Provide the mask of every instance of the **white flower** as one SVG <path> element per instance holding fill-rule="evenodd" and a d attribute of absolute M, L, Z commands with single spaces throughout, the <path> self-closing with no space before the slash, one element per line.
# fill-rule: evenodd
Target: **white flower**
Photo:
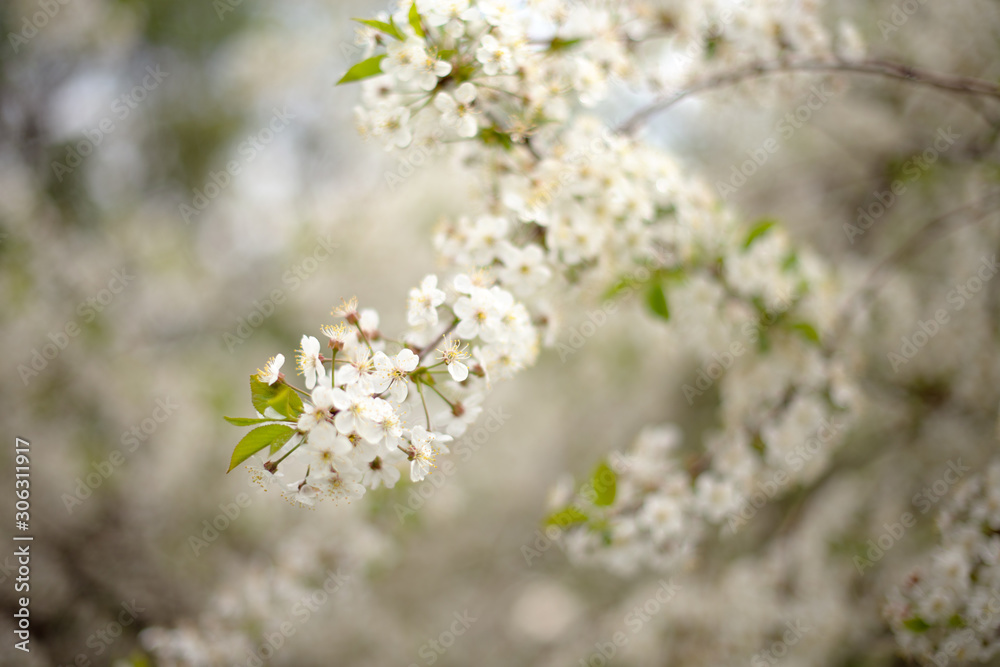
<path fill-rule="evenodd" d="M 369 488 L 375 489 L 382 485 L 389 489 L 393 488 L 400 478 L 401 474 L 398 468 L 389 460 L 384 459 L 380 456 L 372 460 L 367 466 L 363 473 L 362 483 Z M 402 458 L 402 453 L 396 450 L 397 457 L 393 457 L 397 460 Z"/>
<path fill-rule="evenodd" d="M 478 217 L 468 230 L 468 248 L 472 259 L 477 265 L 486 266 L 492 263 L 497 256 L 501 242 L 506 239 L 510 229 L 510 222 L 504 217 L 487 215 Z M 472 291 L 460 290 L 468 294 Z M 459 278 L 456 277 L 456 285 Z"/>
<path fill-rule="evenodd" d="M 386 402 L 385 407 L 386 407 L 378 417 L 377 422 L 379 428 L 384 438 L 382 448 L 383 455 L 399 451 L 398 448 L 404 445 L 403 434 L 403 426 L 402 421 L 398 413 L 391 408 L 393 407 Z"/>
<path fill-rule="evenodd" d="M 273 473 L 265 467 L 264 461 L 258 456 L 254 456 L 246 462 L 246 468 L 252 481 L 259 486 L 266 492 L 272 489 L 276 489 L 280 492 L 283 492 L 283 481 L 284 473 L 276 469 Z"/>
<path fill-rule="evenodd" d="M 310 431 L 318 424 L 329 418 L 333 404 L 332 388 L 323 385 L 319 385 L 312 391 L 312 404 L 304 404 L 304 409 L 297 422 L 297 429 L 301 432 L 305 433 Z"/>
<path fill-rule="evenodd" d="M 445 347 L 438 350 L 441 354 L 440 358 L 446 365 L 447 369 L 453 380 L 460 382 L 464 381 L 469 375 L 469 370 L 462 360 L 467 359 L 469 355 L 462 346 L 462 341 L 458 339 L 451 339 L 446 342 Z"/>
<path fill-rule="evenodd" d="M 469 0 L 418 0 L 418 7 L 421 14 L 428 25 L 435 27 L 443 26 L 453 21 L 469 21 L 477 17 L 477 12 L 471 8 Z"/>
<path fill-rule="evenodd" d="M 460 274 L 456 275 L 453 281 L 453 286 L 456 291 L 462 294 L 470 295 L 478 289 L 486 289 L 492 285 L 492 281 L 489 276 L 485 271 L 481 270 L 476 272 L 471 276 L 464 274 Z"/>
<path fill-rule="evenodd" d="M 424 58 L 421 64 L 416 75 L 415 82 L 420 89 L 427 91 L 431 91 L 435 89 L 438 83 L 438 79 L 447 76 L 452 70 L 452 65 L 446 61 L 440 60 L 426 52 Z"/>
<path fill-rule="evenodd" d="M 449 453 L 449 449 L 444 443 L 452 441 L 454 439 L 450 436 L 429 431 L 422 426 L 417 425 L 411 429 L 411 443 L 415 445 L 431 447 L 436 454 L 445 453 Z"/>
<path fill-rule="evenodd" d="M 387 45 L 387 57 L 382 60 L 381 67 L 383 72 L 392 76 L 400 82 L 409 82 L 421 71 L 428 56 L 423 41 L 415 37 L 411 37 L 405 41 L 393 41 Z"/>
<path fill-rule="evenodd" d="M 662 542 L 681 533 L 684 527 L 684 513 L 682 504 L 675 498 L 659 495 L 655 495 L 647 498 L 636 518 L 638 523 L 649 530 L 654 539 L 658 542 Z"/>
<path fill-rule="evenodd" d="M 313 389 L 317 382 L 325 378 L 325 367 L 321 359 L 319 342 L 315 337 L 304 335 L 301 340 L 300 345 L 300 351 L 298 357 L 298 367 L 304 376 L 307 389 Z"/>
<path fill-rule="evenodd" d="M 496 26 L 512 26 L 515 18 L 515 9 L 511 0 L 478 0 L 477 7 L 485 20 L 491 25 Z"/>
<path fill-rule="evenodd" d="M 352 386 L 357 385 L 366 392 L 371 393 L 375 370 L 375 364 L 371 353 L 367 346 L 361 344 L 352 351 L 350 363 L 339 365 L 336 370 L 335 379 L 338 385 Z"/>
<path fill-rule="evenodd" d="M 335 501 L 345 499 L 349 501 L 361 497 L 365 494 L 365 487 L 359 483 L 363 477 L 362 472 L 353 467 L 344 466 L 331 475 L 320 488 Z"/>
<path fill-rule="evenodd" d="M 542 248 L 536 245 L 531 245 L 523 249 L 517 248 L 509 243 L 505 242 L 500 245 L 500 257 L 504 264 L 504 268 L 498 271 L 498 276 L 505 286 L 522 295 L 531 294 L 548 282 L 552 275 L 551 269 L 547 266 Z"/>
<path fill-rule="evenodd" d="M 433 467 L 436 456 L 441 453 L 448 453 L 448 449 L 443 443 L 452 440 L 451 436 L 433 433 L 420 426 L 415 426 L 411 431 L 411 480 L 415 482 L 423 480 Z"/>
<path fill-rule="evenodd" d="M 352 452 L 353 447 L 349 439 L 339 433 L 337 429 L 328 422 L 324 421 L 319 424 L 310 432 L 306 450 L 315 456 L 321 470 L 328 470 L 335 465 L 337 457 L 346 457 Z"/>
<path fill-rule="evenodd" d="M 482 38 L 480 47 L 476 53 L 477 60 L 483 65 L 483 72 L 490 77 L 499 74 L 510 74 L 517 70 L 511 49 L 491 35 L 487 35 Z"/>
<path fill-rule="evenodd" d="M 263 370 L 258 369 L 257 377 L 259 381 L 271 385 L 279 379 L 280 371 L 285 359 L 283 355 L 279 354 L 274 357 L 271 357 Z"/>
<path fill-rule="evenodd" d="M 422 481 L 429 473 L 431 467 L 434 467 L 435 453 L 430 447 L 421 447 L 414 445 L 411 449 L 411 461 L 410 473 L 411 481 L 416 482 Z"/>
<path fill-rule="evenodd" d="M 387 106 L 376 109 L 372 121 L 373 133 L 384 141 L 387 150 L 397 147 L 404 148 L 412 142 L 412 132 L 409 126 L 410 112 L 408 108 L 403 106 Z"/>
<path fill-rule="evenodd" d="M 420 359 L 409 349 L 403 349 L 394 357 L 390 357 L 382 352 L 377 352 L 374 357 L 374 363 L 376 368 L 373 388 L 374 392 L 380 394 L 388 390 L 393 401 L 400 403 L 405 400 L 408 392 L 409 373 L 416 369 Z"/>
<path fill-rule="evenodd" d="M 695 486 L 695 492 L 696 500 L 702 512 L 710 521 L 718 522 L 737 505 L 737 496 L 732 484 L 728 481 L 719 479 L 711 473 L 704 473 L 698 477 Z"/>
<path fill-rule="evenodd" d="M 373 444 L 357 434 L 352 434 L 348 439 L 353 449 L 347 459 L 352 466 L 362 470 L 385 449 L 380 444 Z M 377 425 L 377 419 L 370 420 Z"/>
<path fill-rule="evenodd" d="M 321 328 L 322 333 L 329 339 L 329 346 L 333 349 L 339 351 L 357 343 L 356 331 L 347 327 L 343 322 L 335 326 L 325 325 Z"/>
<path fill-rule="evenodd" d="M 286 496 L 291 502 L 306 506 L 311 507 L 315 504 L 316 499 L 321 493 L 321 489 L 304 478 L 302 481 L 288 484 L 290 491 Z"/>
<path fill-rule="evenodd" d="M 446 296 L 445 292 L 437 288 L 438 280 L 437 275 L 428 275 L 422 281 L 419 288 L 412 288 L 409 294 L 407 318 L 409 326 L 432 326 L 437 325 L 438 321 L 437 307 L 444 303 Z"/>
<path fill-rule="evenodd" d="M 476 86 L 469 81 L 459 86 L 454 97 L 446 93 L 439 93 L 435 99 L 435 105 L 442 115 L 442 121 L 446 126 L 454 129 L 460 137 L 471 138 L 477 135 L 479 127 L 476 110 L 474 103 L 477 96 Z"/>
<path fill-rule="evenodd" d="M 499 319 L 494 298 L 488 289 L 475 289 L 470 297 L 462 297 L 457 300 L 454 307 L 455 314 L 460 320 L 455 330 L 456 335 L 465 339 L 480 337 L 487 341 L 494 339 L 499 325 Z"/>
<path fill-rule="evenodd" d="M 335 417 L 335 424 L 339 432 L 343 434 L 357 433 L 370 443 L 377 443 L 381 438 L 381 433 L 379 427 L 371 418 L 379 399 L 374 399 L 363 389 L 357 384 L 352 384 L 345 390 L 337 388 L 333 390 L 333 399 L 334 405 L 339 411 Z"/>
<path fill-rule="evenodd" d="M 465 434 L 469 426 L 475 422 L 483 411 L 482 402 L 485 397 L 480 391 L 466 395 L 464 399 L 454 401 L 453 407 L 443 411 L 435 416 L 435 424 L 441 425 L 447 435 L 457 438 Z"/>

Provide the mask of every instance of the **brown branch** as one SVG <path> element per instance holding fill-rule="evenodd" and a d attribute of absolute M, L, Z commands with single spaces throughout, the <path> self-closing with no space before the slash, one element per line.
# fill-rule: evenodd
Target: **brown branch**
<path fill-rule="evenodd" d="M 990 97 L 1000 100 L 1000 85 L 980 79 L 937 73 L 901 64 L 878 60 L 851 61 L 843 60 L 806 60 L 802 61 L 783 61 L 755 64 L 742 68 L 720 73 L 693 84 L 689 87 L 662 98 L 639 110 L 618 127 L 617 132 L 624 134 L 632 134 L 652 116 L 672 106 L 687 97 L 700 92 L 735 85 L 741 82 L 777 74 L 798 72 L 851 73 L 884 77 L 960 94 Z"/>

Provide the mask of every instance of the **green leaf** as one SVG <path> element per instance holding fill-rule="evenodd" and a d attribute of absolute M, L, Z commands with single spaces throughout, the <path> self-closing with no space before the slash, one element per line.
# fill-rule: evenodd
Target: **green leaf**
<path fill-rule="evenodd" d="M 408 17 L 410 25 L 414 30 L 415 34 L 422 39 L 426 37 L 426 35 L 421 24 L 421 18 L 416 5 L 415 1 L 411 6 Z"/>
<path fill-rule="evenodd" d="M 646 295 L 646 303 L 652 312 L 665 320 L 669 320 L 670 314 L 666 296 L 662 285 L 658 283 L 654 283 L 647 288 Z"/>
<path fill-rule="evenodd" d="M 274 422 L 276 419 L 264 418 L 238 418 L 224 417 L 225 420 L 236 426 L 247 426 L 270 422 Z"/>
<path fill-rule="evenodd" d="M 272 424 L 267 426 L 263 426 L 250 431 L 237 445 L 233 452 L 230 463 L 229 472 L 262 449 L 271 445 L 271 453 L 275 452 L 282 446 L 296 433 L 295 429 L 285 425 Z"/>
<path fill-rule="evenodd" d="M 796 267 L 798 263 L 798 257 L 796 252 L 792 251 L 786 257 L 782 263 L 781 267 L 783 271 L 788 271 Z"/>
<path fill-rule="evenodd" d="M 765 219 L 756 223 L 751 229 L 743 245 L 744 248 L 749 248 L 752 243 L 767 233 L 771 228 L 775 226 L 776 222 L 772 220 Z"/>
<path fill-rule="evenodd" d="M 629 292 L 636 288 L 640 283 L 636 280 L 629 277 L 625 277 L 620 279 L 605 292 L 602 299 L 606 301 L 616 298 L 624 293 Z"/>
<path fill-rule="evenodd" d="M 818 345 L 822 343 L 819 335 L 815 328 L 810 324 L 806 322 L 797 322 L 790 325 L 791 329 L 799 333 L 808 340 Z"/>
<path fill-rule="evenodd" d="M 904 621 L 903 624 L 906 628 L 913 632 L 918 634 L 926 632 L 931 626 L 921 618 L 916 616 Z"/>
<path fill-rule="evenodd" d="M 390 19 L 390 23 L 381 22 L 376 20 L 360 19 L 355 18 L 353 20 L 362 24 L 380 31 L 400 41 L 404 41 L 405 37 L 399 30 L 392 19 Z"/>
<path fill-rule="evenodd" d="M 711 37 L 706 42 L 705 47 L 706 59 L 710 60 L 715 57 L 722 39 L 719 37 Z"/>
<path fill-rule="evenodd" d="M 602 462 L 595 470 L 593 474 L 591 483 L 595 493 L 594 505 L 602 507 L 611 505 L 615 501 L 617 486 L 617 475 L 606 462 Z"/>
<path fill-rule="evenodd" d="M 554 513 L 547 518 L 545 522 L 546 526 L 554 525 L 560 527 L 566 527 L 588 521 L 588 517 L 575 506 L 569 506 Z"/>
<path fill-rule="evenodd" d="M 507 152 L 513 149 L 513 141 L 509 134 L 501 132 L 493 128 L 484 128 L 480 134 L 481 139 L 485 145 L 501 145 Z"/>
<path fill-rule="evenodd" d="M 285 384 L 277 383 L 269 385 L 260 381 L 253 375 L 250 382 L 252 402 L 255 409 L 261 414 L 264 415 L 269 406 L 282 415 L 290 419 L 297 419 L 303 410 L 303 405 L 301 400 L 293 389 Z"/>
<path fill-rule="evenodd" d="M 548 49 L 549 52 L 558 52 L 569 48 L 583 41 L 581 38 L 569 39 L 568 40 L 556 37 L 551 42 Z"/>
<path fill-rule="evenodd" d="M 388 56 L 385 54 L 381 54 L 358 63 L 349 69 L 347 73 L 338 81 L 336 85 L 353 82 L 376 76 L 382 73 L 381 66 L 381 62 Z"/>

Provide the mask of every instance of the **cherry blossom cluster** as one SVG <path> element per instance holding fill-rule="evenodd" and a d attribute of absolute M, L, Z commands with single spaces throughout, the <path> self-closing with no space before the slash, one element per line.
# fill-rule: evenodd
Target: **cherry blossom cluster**
<path fill-rule="evenodd" d="M 538 302 L 577 287 L 609 284 L 620 274 L 640 265 L 669 269 L 694 254 L 693 242 L 710 242 L 706 236 L 718 232 L 714 199 L 701 182 L 684 176 L 679 165 L 668 156 L 637 141 L 615 134 L 594 117 L 583 116 L 560 128 L 546 128 L 533 138 L 533 146 L 542 159 L 529 152 L 491 152 L 481 155 L 479 212 L 440 224 L 434 242 L 440 256 L 457 268 L 494 267 L 500 283 L 518 295 Z"/>
<path fill-rule="evenodd" d="M 875 615 L 861 609 L 851 585 L 856 571 L 831 545 L 852 533 L 854 516 L 865 504 L 862 481 L 848 472 L 820 490 L 801 506 L 799 519 L 761 544 L 758 549 L 742 549 L 738 554 L 723 550 L 723 559 L 716 559 L 703 548 L 697 558 L 703 566 L 697 569 L 693 552 L 681 560 L 691 567 L 671 578 L 682 584 L 675 598 L 654 613 L 643 607 L 650 585 L 639 586 L 639 593 L 627 596 L 617 605 L 603 611 L 605 631 L 590 634 L 610 637 L 614 629 L 620 628 L 623 617 L 646 621 L 628 648 L 639 649 L 621 656 L 622 660 L 640 664 L 644 656 L 655 656 L 656 664 L 711 665 L 793 665 L 800 667 L 816 664 L 817 655 L 826 663 L 842 663 L 854 651 L 869 649 L 864 639 L 882 632 Z M 648 433 L 648 446 L 655 449 L 676 436 Z"/>
<path fill-rule="evenodd" d="M 858 409 L 858 392 L 852 380 L 848 360 L 827 344 L 837 324 L 839 281 L 814 255 L 793 247 L 786 234 L 764 222 L 748 230 L 730 222 L 726 215 L 703 219 L 716 232 L 696 237 L 709 240 L 690 244 L 680 260 L 669 267 L 668 293 L 673 310 L 683 314 L 667 323 L 674 342 L 700 364 L 696 377 L 682 388 L 691 403 L 714 388 L 721 398 L 716 427 L 695 447 L 683 448 L 680 433 L 672 427 L 645 430 L 625 458 L 631 462 L 619 477 L 614 502 L 596 505 L 585 497 L 556 493 L 554 521 L 568 529 L 565 538 L 571 556 L 601 562 L 617 571 L 631 572 L 640 567 L 669 569 L 690 555 L 709 527 L 723 525 L 730 534 L 746 525 L 763 505 L 819 478 L 852 424 Z"/>
<path fill-rule="evenodd" d="M 395 10 L 361 22 L 355 40 L 368 57 L 345 77 L 345 81 L 363 80 L 363 104 L 356 109 L 357 125 L 364 136 L 375 136 L 390 150 L 438 140 L 442 129 L 451 140 L 476 140 L 497 146 L 530 145 L 530 137 L 549 124 L 568 121 L 576 104 L 592 107 L 607 96 L 615 83 L 621 81 L 656 91 L 673 90 L 699 76 L 769 59 L 814 58 L 859 54 L 861 47 L 856 31 L 845 23 L 836 40 L 820 22 L 818 2 L 718 0 L 696 3 L 592 0 L 588 1 L 552 0 L 419 0 L 398 2 Z"/>
<path fill-rule="evenodd" d="M 478 211 L 440 225 L 434 241 L 439 254 L 454 271 L 489 271 L 503 288 L 522 298 L 533 320 L 547 325 L 545 342 L 556 344 L 561 313 L 595 288 L 602 290 L 641 267 L 676 315 L 670 323 L 671 336 L 701 364 L 697 379 L 683 388 L 690 402 L 714 388 L 721 396 L 717 427 L 698 450 L 700 465 L 693 471 L 666 459 L 680 455 L 669 447 L 653 447 L 678 478 L 658 477 L 663 486 L 623 479 L 621 496 L 609 507 L 597 508 L 571 530 L 581 551 L 602 550 L 615 562 L 663 562 L 664 543 L 677 526 L 657 527 L 654 519 L 670 512 L 738 530 L 759 487 L 777 477 L 781 494 L 820 476 L 848 426 L 857 400 L 845 360 L 828 344 L 836 324 L 840 279 L 816 256 L 796 247 L 782 230 L 766 220 L 749 227 L 738 222 L 701 179 L 690 175 L 668 154 L 574 110 L 598 102 L 613 81 L 638 71 L 638 59 L 671 63 L 680 81 L 716 67 L 733 67 L 750 57 L 832 57 L 833 39 L 820 26 L 814 4 L 790 13 L 783 1 L 750 8 L 739 2 L 665 8 L 648 3 L 515 3 L 509 2 L 403 3 L 395 13 L 364 22 L 361 33 L 375 59 L 382 75 L 364 82 L 363 104 L 357 111 L 362 134 L 380 136 L 390 148 L 402 148 L 448 128 L 470 142 L 465 157 L 479 181 Z M 640 53 L 636 45 L 655 35 L 668 37 L 660 54 Z M 698 531 L 682 521 L 686 550 L 698 540 Z"/>
<path fill-rule="evenodd" d="M 835 55 L 848 58 L 857 57 L 864 51 L 861 38 L 854 26 L 845 21 L 838 24 L 836 32 L 829 30 L 821 17 L 822 1 L 791 2 L 787 0 L 750 1 L 746 0 L 707 0 L 703 2 L 672 2 L 661 0 L 647 3 L 637 13 L 651 23 L 650 35 L 668 38 L 668 42 L 659 53 L 662 57 L 644 66 L 645 80 L 654 88 L 668 93 L 685 88 L 695 78 L 730 71 L 767 61 L 802 59 L 824 59 Z"/>
<path fill-rule="evenodd" d="M 357 124 L 363 135 L 376 137 L 390 150 L 433 140 L 443 130 L 453 140 L 477 138 L 485 143 L 509 147 L 514 143 L 521 144 L 543 124 L 566 121 L 570 111 L 568 97 L 576 96 L 585 103 L 595 103 L 607 94 L 610 79 L 628 76 L 632 64 L 628 45 L 646 29 L 646 23 L 638 19 L 632 2 L 571 3 L 560 0 L 528 3 L 531 8 L 510 0 L 422 0 L 415 3 L 401 2 L 397 10 L 362 23 L 357 39 L 370 57 L 356 76 L 362 78 L 382 74 L 363 83 L 363 105 L 356 109 Z"/>
<path fill-rule="evenodd" d="M 306 389 L 291 386 L 282 371 L 284 355 L 273 357 L 251 382 L 259 418 L 235 423 L 273 423 L 249 434 L 234 452 L 234 463 L 270 445 L 269 460 L 249 465 L 253 478 L 266 487 L 275 486 L 291 501 L 308 506 L 320 499 L 350 500 L 380 486 L 392 488 L 401 477 L 400 466 L 408 462 L 411 481 L 420 481 L 433 470 L 436 457 L 449 451 L 447 443 L 462 435 L 483 409 L 479 406 L 493 378 L 507 378 L 534 361 L 537 354 L 537 332 L 526 310 L 510 293 L 492 284 L 487 274 L 458 275 L 442 290 L 435 275 L 428 276 L 408 294 L 407 320 L 410 328 L 400 341 L 386 339 L 380 331 L 377 311 L 359 308 L 354 298 L 332 311 L 342 320 L 337 324 L 322 327 L 323 344 L 315 336 L 303 335 L 296 359 Z"/>
<path fill-rule="evenodd" d="M 1000 652 L 1000 461 L 994 461 L 984 472 L 963 482 L 954 491 L 937 518 L 942 542 L 922 564 L 911 572 L 902 584 L 889 593 L 884 615 L 904 652 L 926 664 L 945 664 L 954 661 L 988 661 Z"/>

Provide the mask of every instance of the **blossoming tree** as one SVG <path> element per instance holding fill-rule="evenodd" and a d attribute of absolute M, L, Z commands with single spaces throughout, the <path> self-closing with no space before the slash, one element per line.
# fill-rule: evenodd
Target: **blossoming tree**
<path fill-rule="evenodd" d="M 794 509 L 827 495 L 845 512 L 824 535 L 802 537 L 800 559 L 849 533 L 857 490 L 830 490 L 844 444 L 867 438 L 863 425 L 885 392 L 901 391 L 905 381 L 871 387 L 861 372 L 873 362 L 864 342 L 880 282 L 897 268 L 890 262 L 838 266 L 773 220 L 746 220 L 726 203 L 734 182 L 710 183 L 644 130 L 652 119 L 682 99 L 720 88 L 738 86 L 743 97 L 779 100 L 804 80 L 842 87 L 861 77 L 932 89 L 961 103 L 997 101 L 996 83 L 868 57 L 856 30 L 844 22 L 831 31 L 814 2 L 623 2 L 548 0 L 408 0 L 370 19 L 358 19 L 357 45 L 364 53 L 340 81 L 359 84 L 358 132 L 391 152 L 423 146 L 461 161 L 477 188 L 463 215 L 440 222 L 432 241 L 442 267 L 400 298 L 409 328 L 398 333 L 382 332 L 378 314 L 348 298 L 300 342 L 295 361 L 302 381 L 295 380 L 280 353 L 249 379 L 254 416 L 228 420 L 250 430 L 232 452 L 231 471 L 246 462 L 254 479 L 301 505 L 360 498 L 370 489 L 424 479 L 477 419 L 494 383 L 511 380 L 545 354 L 569 359 L 577 348 L 563 340 L 564 322 L 603 304 L 636 295 L 700 370 L 682 391 L 689 403 L 715 400 L 712 428 L 693 434 L 671 424 L 648 427 L 627 450 L 596 462 L 592 479 L 556 484 L 545 525 L 574 561 L 626 575 L 648 569 L 673 573 L 692 566 L 710 545 L 758 545 L 761 597 L 779 584 L 782 535 L 762 535 L 751 525 L 768 504 L 794 498 Z M 904 653 L 922 660 L 991 658 L 1000 648 L 1000 483 L 995 463 L 983 475 L 969 475 L 941 515 L 942 549 L 885 596 L 884 618 Z M 920 323 L 887 358 L 895 372 L 934 336 L 965 336 L 947 329 L 948 312 Z M 829 568 L 827 585 L 844 587 L 887 549 L 878 536 L 843 569 Z M 611 123 L 603 103 L 631 87 L 648 101 Z M 790 570 L 785 585 L 801 592 L 822 570 Z M 967 371 L 948 374 L 948 392 L 971 391 Z M 983 263 L 979 287 L 996 272 L 995 257 Z M 906 526 L 906 521 L 886 523 L 891 540 Z M 984 231 L 979 244 L 996 244 L 996 233 Z M 902 252 L 935 230 L 923 229 Z M 864 231 L 849 223 L 848 238 Z M 762 611 L 761 628 L 775 621 Z"/>

